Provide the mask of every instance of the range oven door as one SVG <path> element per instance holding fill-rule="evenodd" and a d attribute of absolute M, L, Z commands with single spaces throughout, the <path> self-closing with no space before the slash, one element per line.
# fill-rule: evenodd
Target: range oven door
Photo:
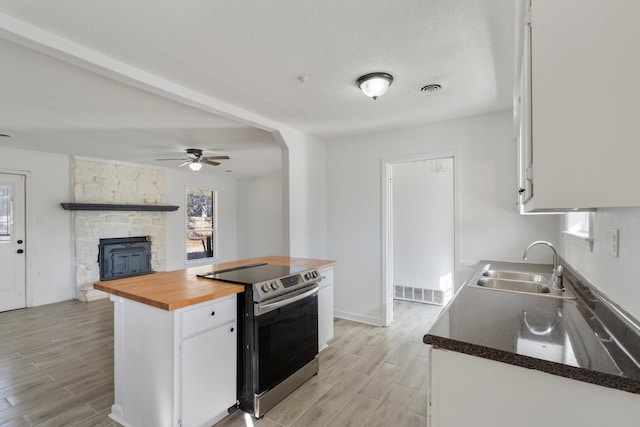
<path fill-rule="evenodd" d="M 307 288 L 297 292 L 279 301 L 266 301 L 254 306 L 254 351 L 252 363 L 254 371 L 253 381 L 254 394 L 259 395 L 275 386 L 290 376 L 315 358 L 318 353 L 318 288 L 315 284 L 311 289 Z"/>

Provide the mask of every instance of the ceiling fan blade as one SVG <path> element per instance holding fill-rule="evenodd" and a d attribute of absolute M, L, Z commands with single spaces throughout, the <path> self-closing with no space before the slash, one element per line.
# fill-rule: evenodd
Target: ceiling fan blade
<path fill-rule="evenodd" d="M 187 161 L 179 165 L 178 166 L 178 167 L 182 167 L 191 163 L 193 162 L 189 160 L 190 161 Z"/>
<path fill-rule="evenodd" d="M 185 161 L 189 159 L 181 158 L 179 159 L 154 159 L 157 161 L 179 161 L 177 160 Z"/>
<path fill-rule="evenodd" d="M 231 157 L 224 155 L 221 156 L 207 156 L 202 158 L 202 159 L 209 160 L 227 160 Z"/>
<path fill-rule="evenodd" d="M 205 158 L 200 160 L 202 161 L 200 162 L 215 166 L 220 165 L 220 163 L 218 162 L 212 161 L 207 158 Z"/>

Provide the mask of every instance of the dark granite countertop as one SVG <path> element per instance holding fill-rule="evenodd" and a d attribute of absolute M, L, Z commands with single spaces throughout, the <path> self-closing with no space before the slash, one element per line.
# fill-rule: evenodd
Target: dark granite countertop
<path fill-rule="evenodd" d="M 436 347 L 519 366 L 603 386 L 640 394 L 640 329 L 615 306 L 611 307 L 601 300 L 602 296 L 589 286 L 582 277 L 565 264 L 564 284 L 576 298 L 557 298 L 548 296 L 484 289 L 474 285 L 485 265 L 490 263 L 491 269 L 551 273 L 551 265 L 481 261 L 477 270 L 444 309 L 430 330 L 424 337 L 424 342 Z"/>

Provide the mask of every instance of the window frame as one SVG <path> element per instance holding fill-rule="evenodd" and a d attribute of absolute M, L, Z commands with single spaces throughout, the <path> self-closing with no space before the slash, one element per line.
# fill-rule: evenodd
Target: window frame
<path fill-rule="evenodd" d="M 593 233 L 595 218 L 595 211 L 577 211 L 573 212 L 566 212 L 563 229 L 563 235 L 567 240 L 584 247 L 590 251 L 592 251 L 594 242 Z M 579 230 L 570 230 L 575 227 L 576 219 L 576 215 L 586 216 L 586 227 Z"/>
<path fill-rule="evenodd" d="M 185 259 L 186 263 L 190 263 L 209 262 L 217 258 L 218 250 L 218 211 L 217 207 L 218 203 L 218 195 L 216 190 L 210 188 L 194 187 L 185 187 L 185 210 L 184 231 L 185 253 Z M 190 228 L 189 225 L 189 193 L 192 191 L 198 191 L 206 193 L 211 193 L 212 212 L 211 223 L 211 256 L 206 256 L 206 251 L 204 256 L 196 258 L 189 258 L 189 233 L 196 231 L 209 231 L 209 228 Z"/>

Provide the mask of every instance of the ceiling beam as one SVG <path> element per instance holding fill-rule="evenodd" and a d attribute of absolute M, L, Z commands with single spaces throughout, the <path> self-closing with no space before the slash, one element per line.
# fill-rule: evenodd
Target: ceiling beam
<path fill-rule="evenodd" d="M 235 121 L 267 131 L 273 132 L 289 127 L 246 110 L 218 100 L 172 81 L 165 79 L 143 69 L 136 67 L 72 41 L 41 29 L 4 13 L 0 12 L 0 37 L 21 46 L 28 48 L 122 83 L 170 100 Z"/>

